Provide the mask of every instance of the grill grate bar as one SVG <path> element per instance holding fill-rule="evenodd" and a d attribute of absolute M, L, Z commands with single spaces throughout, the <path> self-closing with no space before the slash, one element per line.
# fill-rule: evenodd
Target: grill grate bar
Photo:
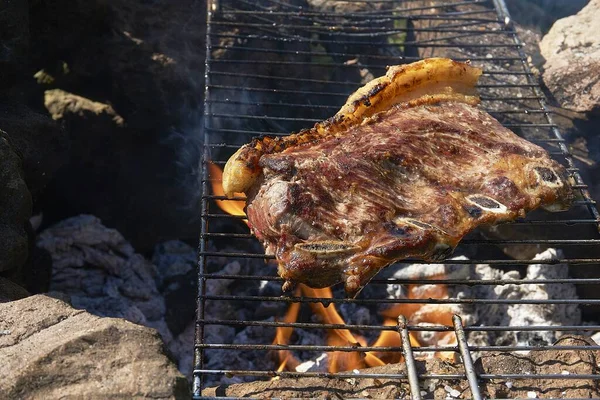
<path fill-rule="evenodd" d="M 316 123 L 322 121 L 322 119 L 316 118 L 288 117 L 283 117 L 259 115 L 237 114 L 239 115 L 222 113 L 209 113 L 208 116 L 216 118 L 230 118 L 234 117 L 244 119 L 251 119 L 269 121 L 271 120 L 276 121 L 295 121 L 312 123 Z M 547 124 L 541 123 L 537 124 L 531 123 L 524 124 L 514 123 L 505 123 L 504 126 L 510 128 L 532 128 L 553 127 L 557 126 L 553 124 Z M 290 133 L 282 134 L 270 133 L 274 136 L 286 136 Z M 563 154 L 561 151 L 554 154 Z"/>
<path fill-rule="evenodd" d="M 357 88 L 357 83 L 348 81 L 324 80 L 320 79 L 300 78 L 285 76 L 280 76 L 259 74 L 231 72 L 213 72 L 213 75 L 218 76 L 253 78 L 267 80 L 279 80 L 306 83 L 317 83 L 341 85 L 348 85 L 352 90 Z M 478 84 L 475 86 L 479 88 L 524 87 L 534 87 L 534 84 L 526 83 L 517 84 L 507 83 L 501 84 Z M 233 89 L 244 91 L 248 87 L 244 86 L 237 86 Z M 525 112 L 522 110 L 510 110 L 516 113 Z M 209 103 L 216 102 L 216 100 L 208 101 Z M 540 112 L 546 112 L 543 110 L 534 110 Z M 483 76 L 487 75 L 484 71 Z"/>
<path fill-rule="evenodd" d="M 330 22 L 325 19 L 317 19 L 314 17 L 324 17 L 335 16 L 339 17 L 339 14 L 311 12 L 304 12 L 300 15 L 291 15 L 285 12 L 277 12 L 243 11 L 229 8 L 223 11 L 223 15 L 236 16 L 243 16 L 248 15 L 254 17 L 255 20 L 263 20 L 268 21 L 268 19 L 260 18 L 261 15 L 266 15 L 270 17 L 277 16 L 285 16 L 294 21 L 304 21 L 308 23 L 307 26 L 314 27 L 316 22 Z M 339 21 L 338 26 L 348 26 L 352 28 L 356 26 L 365 25 L 379 24 L 387 22 L 402 20 L 407 20 L 406 16 L 399 15 L 379 14 L 369 14 L 368 16 L 373 18 L 364 18 L 365 14 L 362 13 L 360 21 Z M 468 21 L 472 23 L 480 23 L 495 24 L 499 22 L 496 19 L 482 18 L 458 18 L 450 16 L 431 16 L 423 15 L 421 16 L 415 16 L 411 19 L 415 20 L 450 21 Z M 348 18 L 358 16 L 351 14 L 345 14 Z"/>
<path fill-rule="evenodd" d="M 596 258 L 571 258 L 569 259 L 541 260 L 526 260 L 516 259 L 512 260 L 508 259 L 489 259 L 451 260 L 453 264 L 467 265 L 478 264 L 501 265 L 534 265 L 538 264 L 545 265 L 570 264 L 590 264 L 594 265 L 600 263 L 600 259 Z M 275 259 L 274 256 L 267 255 L 260 253 L 234 252 L 218 252 L 206 251 L 201 253 L 202 255 L 211 256 L 242 258 Z M 431 264 L 433 263 L 423 260 L 406 258 L 403 263 L 418 264 Z"/>
<path fill-rule="evenodd" d="M 401 338 L 402 347 L 402 351 L 404 355 L 404 363 L 406 367 L 411 395 L 411 399 L 416 400 L 421 400 L 420 388 L 415 358 L 414 357 L 407 326 L 407 321 L 404 315 L 400 315 L 398 318 L 397 330 Z"/>
<path fill-rule="evenodd" d="M 258 87 L 221 85 L 211 85 L 208 87 L 213 89 L 234 90 L 245 92 L 259 92 L 263 91 L 275 93 L 303 94 L 328 96 L 332 95 L 339 96 L 348 96 L 352 91 L 350 90 L 337 92 L 325 91 L 310 91 L 302 90 L 280 89 Z M 512 87 L 532 88 L 532 84 L 505 84 L 493 85 L 481 85 L 477 87 L 490 88 L 505 88 Z M 528 96 L 530 97 L 522 96 L 516 96 L 512 97 L 504 97 L 500 99 L 518 100 L 537 99 L 541 96 Z M 481 100 L 490 100 L 495 99 L 498 97 L 480 96 Z M 306 80 L 299 80 L 297 81 L 310 82 Z M 296 79 L 290 78 L 288 80 L 294 80 Z M 277 77 L 273 77 L 273 79 L 277 79 Z"/>
<path fill-rule="evenodd" d="M 408 12 L 424 10 L 442 9 L 446 8 L 469 5 L 485 4 L 485 3 L 489 4 L 491 0 L 471 0 L 453 3 L 449 3 L 442 5 L 433 5 L 425 7 L 401 8 L 395 9 L 396 12 Z M 305 12 L 304 8 L 300 6 L 296 6 L 278 1 L 274 0 L 269 0 L 270 2 L 283 7 L 286 7 L 300 11 Z M 268 8 L 243 0 L 239 0 L 237 1 L 252 6 L 268 10 Z M 370 0 L 371 3 L 393 3 L 398 0 Z M 364 3 L 364 0 L 343 0 L 347 3 Z M 336 16 L 347 17 L 353 13 L 335 13 Z M 470 13 L 469 11 L 465 11 L 461 12 L 457 12 L 456 15 L 462 15 Z"/>
<path fill-rule="evenodd" d="M 517 304 L 521 305 L 526 304 L 549 304 L 556 305 L 560 304 L 593 305 L 600 305 L 600 299 L 505 299 L 471 298 L 454 298 L 432 299 L 390 299 L 386 298 L 378 299 L 358 299 L 336 298 L 312 298 L 289 296 L 268 296 L 204 295 L 200 297 L 206 300 L 233 301 L 247 301 L 258 302 L 263 301 L 285 303 L 293 302 L 302 303 L 321 303 L 326 307 L 330 304 L 369 304 L 373 305 L 384 304 L 474 304 L 478 305 L 491 304 L 504 304 L 508 305 Z"/>
<path fill-rule="evenodd" d="M 473 34 L 462 34 L 423 40 L 407 41 L 403 42 L 405 46 L 419 46 L 425 44 L 429 47 L 442 48 L 446 48 L 457 47 L 453 44 L 432 44 L 437 42 L 465 38 L 471 38 Z M 288 37 L 282 37 L 263 34 L 259 35 L 255 34 L 212 34 L 211 36 L 215 38 L 224 38 L 246 40 L 261 40 L 288 43 L 292 40 Z M 365 42 L 349 40 L 336 40 L 326 39 L 306 38 L 294 36 L 292 42 L 299 43 L 322 44 L 345 45 L 358 45 L 367 46 Z M 511 44 L 483 44 L 479 45 L 468 45 L 477 48 L 518 48 L 519 45 Z M 386 48 L 397 48 L 398 44 L 388 43 L 381 43 L 377 45 Z"/>
<path fill-rule="evenodd" d="M 198 345 L 205 349 L 220 349 L 248 351 L 249 350 L 270 351 L 287 350 L 300 351 L 331 352 L 335 351 L 364 353 L 371 352 L 397 352 L 405 350 L 404 343 L 401 347 L 395 346 L 343 346 L 321 345 L 271 345 L 249 344 L 232 344 L 213 343 Z M 585 345 L 577 346 L 536 346 L 532 345 L 514 346 L 500 346 L 469 346 L 469 350 L 474 351 L 493 351 L 498 352 L 533 351 L 552 351 L 561 350 L 568 351 L 591 350 L 595 351 L 600 350 L 600 346 L 589 346 Z M 411 348 L 412 352 L 426 353 L 431 352 L 454 352 L 461 353 L 460 346 L 423 346 Z M 392 326 L 402 337 L 404 329 Z M 407 340 L 409 330 L 406 330 Z M 448 332 L 452 330 L 449 326 Z"/>
<path fill-rule="evenodd" d="M 252 135 L 259 135 L 282 136 L 286 136 L 290 134 L 289 132 L 279 132 L 257 131 L 252 131 L 236 129 L 227 129 L 209 128 L 208 130 L 212 132 L 221 133 L 236 133 Z M 564 142 L 564 139 L 544 139 L 549 143 L 560 143 Z M 212 160 L 210 162 L 214 164 L 220 165 L 224 165 L 226 161 Z M 219 143 L 212 143 L 212 145 L 223 146 L 223 142 Z M 238 149 L 240 145 L 231 145 Z M 572 168 L 571 170 L 577 170 Z"/>
<path fill-rule="evenodd" d="M 500 279 L 496 280 L 477 280 L 477 281 L 466 279 L 400 279 L 390 278 L 388 279 L 374 279 L 370 281 L 370 285 L 387 284 L 416 284 L 436 284 L 455 285 L 480 286 L 517 285 L 542 284 L 588 284 L 600 284 L 600 280 L 593 278 L 575 278 L 553 279 L 532 279 L 504 280 Z M 279 277 L 269 276 L 241 275 L 236 276 L 216 274 L 204 274 L 203 277 L 207 279 L 238 280 L 266 281 L 283 282 L 283 279 Z"/>
<path fill-rule="evenodd" d="M 468 345 L 460 316 L 454 314 L 453 321 L 455 332 L 461 357 L 473 398 L 477 400 L 482 399 L 475 370 Z"/>
<path fill-rule="evenodd" d="M 230 46 L 214 45 L 209 48 L 209 50 L 231 50 L 241 52 L 264 53 L 269 53 L 286 54 L 298 56 L 300 55 L 321 56 L 343 57 L 354 58 L 358 59 L 362 57 L 374 60 L 386 60 L 396 62 L 400 60 L 408 61 L 412 60 L 417 61 L 421 59 L 420 57 L 400 56 L 374 55 L 365 55 L 345 53 L 335 52 L 319 52 L 300 50 L 280 50 L 268 49 L 256 47 Z M 505 57 L 501 58 L 495 58 L 495 60 L 502 61 L 519 61 L 518 57 Z M 489 61 L 489 59 L 485 57 L 472 57 L 470 58 L 462 58 L 463 61 L 472 60 L 470 61 L 484 60 Z M 450 47 L 448 46 L 438 46 L 441 47 Z M 458 57 L 456 60 L 460 60 Z"/>
<path fill-rule="evenodd" d="M 221 104 L 236 105 L 259 106 L 272 106 L 293 108 L 328 109 L 337 111 L 340 107 L 338 106 L 325 105 L 321 104 L 304 104 L 280 102 L 256 102 L 226 99 L 224 100 L 213 100 L 207 101 L 207 104 Z M 545 114 L 545 111 L 541 110 L 530 109 L 530 110 L 525 109 L 523 110 L 489 110 L 488 113 L 493 114 L 504 114 L 508 115 L 511 114 Z M 226 132 L 230 131 L 235 132 L 241 132 L 236 130 L 231 130 L 212 128 L 206 128 L 211 131 L 219 131 Z M 547 141 L 551 140 L 555 141 L 559 140 L 564 142 L 564 139 L 559 139 L 553 138 L 551 139 L 537 139 Z M 244 132 L 248 132 L 255 133 L 255 131 L 241 131 Z M 280 132 L 279 134 L 284 134 L 286 133 Z M 223 146 L 227 146 L 227 144 L 222 144 Z M 261 134 L 261 132 L 257 132 L 257 134 Z M 272 132 L 268 132 L 269 134 L 273 134 Z M 551 113 L 554 111 L 548 111 Z"/>
<path fill-rule="evenodd" d="M 209 60 L 209 64 L 246 64 L 250 65 L 257 64 L 263 64 L 273 66 L 305 66 L 339 68 L 352 68 L 356 69 L 357 65 L 350 63 L 324 62 L 311 62 L 289 61 L 258 60 L 236 59 L 224 60 L 220 59 Z M 377 71 L 386 71 L 386 66 L 374 64 L 360 64 L 361 68 L 365 68 Z M 500 71 L 496 72 L 488 71 L 487 73 L 491 75 L 526 75 L 526 73 Z M 415 61 L 420 60 L 417 58 L 398 57 L 396 61 L 400 63 L 404 61 Z M 477 61 L 477 59 L 471 58 L 458 57 L 453 60 L 462 61 Z M 495 61 L 516 61 L 512 58 L 508 59 L 502 58 L 496 58 Z M 488 59 L 482 59 L 478 61 L 491 61 Z"/>
<path fill-rule="evenodd" d="M 370 325 L 346 324 L 312 323 L 293 322 L 289 323 L 284 322 L 262 321 L 222 320 L 198 320 L 197 324 L 216 325 L 241 326 L 283 327 L 311 329 L 342 329 L 372 331 L 395 331 L 396 327 L 392 326 Z M 591 332 L 600 330 L 600 325 L 587 325 L 583 326 L 573 325 L 530 325 L 526 326 L 468 326 L 464 327 L 464 331 L 471 332 L 522 331 L 546 331 L 550 332 L 573 331 L 589 331 Z M 437 332 L 444 332 L 453 331 L 453 328 L 448 326 L 432 325 L 423 326 L 415 325 L 410 325 L 406 328 L 410 331 Z"/>
<path fill-rule="evenodd" d="M 514 225 L 569 225 L 592 224 L 598 224 L 598 220 L 594 219 L 558 219 L 556 220 L 518 220 L 511 223 Z M 241 220 L 246 218 L 243 216 L 239 216 L 224 214 L 211 214 L 207 213 L 201 216 L 205 219 L 217 218 L 236 219 Z M 245 254 L 244 252 L 239 254 Z"/>
<path fill-rule="evenodd" d="M 338 13 L 318 12 L 312 12 L 302 11 L 301 15 L 295 15 L 288 12 L 279 12 L 270 10 L 266 11 L 251 11 L 229 8 L 223 11 L 223 15 L 245 15 L 256 16 L 260 15 L 273 16 L 283 16 L 291 18 L 305 20 L 311 22 L 315 20 L 307 17 L 339 17 L 342 15 L 347 18 L 351 18 L 358 17 L 363 18 L 364 16 L 377 17 L 377 21 L 403 20 L 408 18 L 406 16 L 398 15 L 392 15 L 378 11 L 368 11 L 356 13 L 348 13 L 342 14 Z M 475 21 L 491 23 L 498 23 L 497 19 L 472 18 L 457 18 L 455 14 L 447 16 L 417 15 L 411 16 L 410 19 L 415 20 L 428 20 Z M 493 9 L 482 11 L 466 12 L 461 15 L 469 15 L 490 14 L 494 13 Z M 365 21 L 371 22 L 375 20 L 363 19 Z"/>
<path fill-rule="evenodd" d="M 407 379 L 407 374 L 387 374 L 365 373 L 356 374 L 354 373 L 337 373 L 315 372 L 262 371 L 254 370 L 235 370 L 215 369 L 211 370 L 205 369 L 195 369 L 193 373 L 198 374 L 225 375 L 230 376 L 240 375 L 244 376 L 294 378 L 310 377 L 333 378 L 378 379 L 384 378 L 393 379 Z M 600 375 L 592 374 L 571 374 L 567 375 L 559 374 L 536 374 L 535 378 L 540 380 L 553 379 L 583 380 L 585 379 L 596 380 L 600 380 Z M 480 380 L 509 379 L 519 380 L 531 379 L 533 375 L 519 374 L 478 374 Z M 443 379 L 447 380 L 454 379 L 466 379 L 465 374 L 419 374 L 418 378 L 423 380 L 430 379 Z"/>

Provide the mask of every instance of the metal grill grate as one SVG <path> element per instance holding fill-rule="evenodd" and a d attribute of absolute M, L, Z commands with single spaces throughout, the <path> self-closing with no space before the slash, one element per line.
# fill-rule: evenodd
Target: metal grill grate
<path fill-rule="evenodd" d="M 288 377 L 395 378 L 409 383 L 413 398 L 420 398 L 419 383 L 431 378 L 467 380 L 474 398 L 481 398 L 480 384 L 495 379 L 524 379 L 532 376 L 523 374 L 476 374 L 471 354 L 549 349 L 549 346 L 511 345 L 468 345 L 467 338 L 471 332 L 516 331 L 587 332 L 600 330 L 600 326 L 464 326 L 459 315 L 454 317 L 452 326 L 414 326 L 400 317 L 396 326 L 353 324 L 344 325 L 297 321 L 290 323 L 264 318 L 206 318 L 211 307 L 238 307 L 242 304 L 266 302 L 279 310 L 293 302 L 306 303 L 375 305 L 400 303 L 486 305 L 541 304 L 576 305 L 583 309 L 600 305 L 600 300 L 572 298 L 548 299 L 493 299 L 475 298 L 391 299 L 386 296 L 385 285 L 442 283 L 451 286 L 468 285 L 473 286 L 546 284 L 597 285 L 600 280 L 582 276 L 577 272 L 600 264 L 599 215 L 565 143 L 546 106 L 544 96 L 529 66 L 525 52 L 502 0 L 439 1 L 431 0 L 314 1 L 306 0 L 214 0 L 208 2 L 206 77 L 204 124 L 204 160 L 222 167 L 230 155 L 241 145 L 260 135 L 286 135 L 334 115 L 349 94 L 371 77 L 383 76 L 387 65 L 406 63 L 433 56 L 445 56 L 458 60 L 468 60 L 485 69 L 478 86 L 483 108 L 516 133 L 545 148 L 558 161 L 564 164 L 575 180 L 579 197 L 570 212 L 554 214 L 534 211 L 525 219 L 503 227 L 502 235 L 491 237 L 476 233 L 462 241 L 456 252 L 470 254 L 469 259 L 452 260 L 453 265 L 487 264 L 499 268 L 520 268 L 533 264 L 544 264 L 545 269 L 568 263 L 571 273 L 567 279 L 494 279 L 475 281 L 471 279 L 410 279 L 376 278 L 369 284 L 375 288 L 370 297 L 325 299 L 263 294 L 258 291 L 242 294 L 215 294 L 210 292 L 210 286 L 234 282 L 248 286 L 281 281 L 273 267 L 268 275 L 256 267 L 257 274 L 224 271 L 219 268 L 233 260 L 263 266 L 268 260 L 239 217 L 222 213 L 214 202 L 226 198 L 211 194 L 211 180 L 207 167 L 203 171 L 202 220 L 199 253 L 199 287 L 195 352 L 194 395 L 199 398 L 206 384 L 219 376 L 245 376 L 267 379 L 275 376 Z M 223 349 L 226 355 L 246 351 L 265 358 L 272 350 L 370 352 L 404 352 L 406 374 L 370 374 L 276 371 L 277 366 L 267 369 L 238 370 L 234 364 L 228 370 L 207 367 L 207 350 Z M 237 330 L 251 326 L 265 328 L 288 327 L 323 333 L 335 329 L 369 332 L 395 331 L 402 339 L 402 346 L 374 347 L 336 346 L 308 344 L 272 345 L 273 337 L 266 337 L 259 343 L 225 343 L 207 335 L 207 330 L 222 326 L 233 327 Z M 410 347 L 409 332 L 448 332 L 455 332 L 458 345 L 442 348 L 460 354 L 465 373 L 455 374 L 417 373 L 413 354 L 441 351 L 439 346 Z M 561 258 L 544 261 L 508 256 L 524 246 L 559 247 L 565 252 Z M 569 375 L 541 374 L 538 379 L 600 379 L 597 375 L 573 374 Z M 582 346 L 561 346 L 566 350 L 576 350 Z M 585 348 L 599 350 L 598 346 Z"/>

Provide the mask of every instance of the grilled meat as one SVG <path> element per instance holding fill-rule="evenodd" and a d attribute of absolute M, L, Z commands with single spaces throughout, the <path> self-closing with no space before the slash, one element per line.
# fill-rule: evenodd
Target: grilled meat
<path fill-rule="evenodd" d="M 228 162 L 224 172 L 224 192 L 243 191 L 247 194 L 247 215 L 252 231 L 279 263 L 279 273 L 288 285 L 299 282 L 315 287 L 324 287 L 343 282 L 348 295 L 355 296 L 378 271 L 395 261 L 409 257 L 427 260 L 442 260 L 451 253 L 463 236 L 478 226 L 513 220 L 540 206 L 553 211 L 567 209 L 573 197 L 565 169 L 540 148 L 515 135 L 488 114 L 474 106 L 477 100 L 472 91 L 480 71 L 468 65 L 445 59 L 430 59 L 406 66 L 392 67 L 387 75 L 355 93 L 335 117 L 306 131 L 279 140 L 268 138 L 258 139 L 240 149 Z"/>

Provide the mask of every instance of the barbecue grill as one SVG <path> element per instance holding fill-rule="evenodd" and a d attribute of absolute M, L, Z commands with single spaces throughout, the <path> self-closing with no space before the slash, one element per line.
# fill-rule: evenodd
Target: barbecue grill
<path fill-rule="evenodd" d="M 529 65 L 525 50 L 503 0 L 434 1 L 400 0 L 345 1 L 299 0 L 208 0 L 206 44 L 206 77 L 203 129 L 203 163 L 222 167 L 230 155 L 241 145 L 260 135 L 286 135 L 334 115 L 349 94 L 368 80 L 385 74 L 385 66 L 406 63 L 433 56 L 445 56 L 485 68 L 478 87 L 483 107 L 512 131 L 545 148 L 555 159 L 566 166 L 574 180 L 578 197 L 570 212 L 552 214 L 539 211 L 501 229 L 501 233 L 475 233 L 462 241 L 455 254 L 469 254 L 451 263 L 466 267 L 481 264 L 507 269 L 539 264 L 549 269 L 568 263 L 569 278 L 514 280 L 500 279 L 478 280 L 449 277 L 406 279 L 378 275 L 370 284 L 370 292 L 355 299 L 302 297 L 295 293 L 282 294 L 257 290 L 224 295 L 210 292 L 212 286 L 233 284 L 261 288 L 268 284 L 282 283 L 273 266 L 262 268 L 270 261 L 243 223 L 243 216 L 224 213 L 217 206 L 217 201 L 239 203 L 243 198 L 227 199 L 214 193 L 211 184 L 219 179 L 203 168 L 197 318 L 194 378 L 194 397 L 201 398 L 203 389 L 223 375 L 267 380 L 276 377 L 335 377 L 349 379 L 394 379 L 409 384 L 411 398 L 420 398 L 425 379 L 451 379 L 467 382 L 473 398 L 482 399 L 482 385 L 493 380 L 519 380 L 532 378 L 531 373 L 481 373 L 474 367 L 475 356 L 500 352 L 557 350 L 550 345 L 474 345 L 467 340 L 472 332 L 552 332 L 589 334 L 600 330 L 600 325 L 555 325 L 485 326 L 465 324 L 460 315 L 453 316 L 452 325 L 413 325 L 400 315 L 395 325 L 319 323 L 306 318 L 287 323 L 280 312 L 293 303 L 371 306 L 384 303 L 455 304 L 475 306 L 490 305 L 575 305 L 585 312 L 600 304 L 598 299 L 563 298 L 537 299 L 430 298 L 424 299 L 390 299 L 385 290 L 386 285 L 430 284 L 481 286 L 549 284 L 564 285 L 597 285 L 600 281 L 580 273 L 600 263 L 599 214 L 566 144 L 553 120 L 543 93 Z M 278 350 L 310 352 L 402 352 L 405 374 L 278 370 L 276 363 L 265 369 L 212 368 L 206 360 L 209 352 L 218 349 L 225 358 L 241 352 L 263 358 Z M 401 339 L 399 346 L 372 347 L 311 344 L 273 344 L 273 336 L 265 336 L 250 343 L 228 342 L 206 332 L 219 327 L 276 329 L 286 327 L 322 335 L 339 328 L 366 333 L 396 332 Z M 453 374 L 417 370 L 415 358 L 421 354 L 443 351 L 456 352 L 463 372 Z M 212 308 L 231 309 L 247 304 L 257 307 L 264 302 L 281 314 L 248 319 L 208 313 Z M 456 340 L 453 346 L 412 346 L 410 332 L 454 332 Z M 533 260 L 521 250 L 554 247 L 564 250 L 560 257 L 548 260 Z M 541 374 L 533 376 L 543 382 L 547 379 L 600 379 L 596 374 Z M 250 265 L 250 269 L 219 268 L 233 260 Z M 563 350 L 600 350 L 599 346 L 559 346 Z M 414 259 L 411 264 L 425 263 Z"/>

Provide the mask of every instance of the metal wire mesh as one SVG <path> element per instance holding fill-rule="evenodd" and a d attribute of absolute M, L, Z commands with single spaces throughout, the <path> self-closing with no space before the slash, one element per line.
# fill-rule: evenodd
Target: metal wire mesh
<path fill-rule="evenodd" d="M 221 167 L 240 145 L 259 135 L 286 135 L 334 115 L 350 93 L 371 78 L 383 75 L 387 65 L 406 63 L 433 56 L 444 56 L 459 60 L 468 60 L 485 69 L 478 86 L 483 108 L 516 133 L 545 148 L 558 161 L 565 165 L 574 179 L 578 198 L 571 210 L 565 213 L 533 212 L 524 219 L 504 227 L 501 235 L 472 234 L 461 242 L 457 252 L 466 251 L 470 258 L 451 261 L 457 265 L 485 264 L 499 268 L 513 268 L 542 263 L 545 268 L 569 264 L 570 276 L 558 279 L 498 279 L 478 280 L 447 277 L 432 279 L 375 278 L 370 286 L 440 283 L 451 286 L 471 286 L 547 284 L 598 285 L 599 280 L 577 272 L 600 264 L 599 214 L 549 110 L 503 1 L 476 0 L 447 2 L 430 0 L 320 1 L 280 0 L 223 0 L 208 2 L 206 78 L 204 122 L 204 161 Z M 241 220 L 243 216 L 228 215 L 220 211 L 214 201 L 230 201 L 211 192 L 211 177 L 206 167 L 203 173 L 202 219 L 199 252 L 199 283 L 194 380 L 194 395 L 199 398 L 206 382 L 216 376 L 248 376 L 263 379 L 274 377 L 358 377 L 352 373 L 276 371 L 277 366 L 267 369 L 209 368 L 206 362 L 206 351 L 218 349 L 228 352 L 253 351 L 255 355 L 266 357 L 269 352 L 283 349 L 295 351 L 403 352 L 406 374 L 361 374 L 363 378 L 388 377 L 409 382 L 413 398 L 420 398 L 419 383 L 431 378 L 450 378 L 468 381 L 473 398 L 481 398 L 480 384 L 495 379 L 524 379 L 531 376 L 522 374 L 484 374 L 474 372 L 472 353 L 544 350 L 550 346 L 506 345 L 469 345 L 466 335 L 472 332 L 534 331 L 571 332 L 598 331 L 600 326 L 535 326 L 464 326 L 459 315 L 454 317 L 452 326 L 418 326 L 400 317 L 395 326 L 368 324 L 336 324 L 307 321 L 286 322 L 265 318 L 207 318 L 207 311 L 216 305 L 234 308 L 244 304 L 275 304 L 308 303 L 373 305 L 400 304 L 526 305 L 531 304 L 576 305 L 582 309 L 600 305 L 600 300 L 579 298 L 533 299 L 442 298 L 412 299 L 387 298 L 384 289 L 368 298 L 313 298 L 262 294 L 258 291 L 241 294 L 214 294 L 208 289 L 217 282 L 237 282 L 245 286 L 281 281 L 273 267 L 269 275 L 256 268 L 257 273 L 225 272 L 218 268 L 233 260 L 263 266 L 268 260 Z M 207 337 L 206 330 L 221 326 L 233 327 L 237 330 L 249 327 L 275 328 L 288 327 L 323 333 L 333 329 L 347 329 L 363 332 L 395 331 L 402 338 L 401 346 L 374 347 L 338 346 L 307 344 L 276 345 L 269 336 L 256 343 L 223 343 L 213 336 Z M 413 354 L 441 351 L 441 346 L 410 346 L 409 332 L 455 332 L 457 344 L 442 349 L 460 354 L 464 372 L 459 374 L 416 373 Z M 544 261 L 515 256 L 517 250 L 528 246 L 563 248 L 563 257 Z M 598 379 L 597 375 L 571 374 L 560 379 Z M 558 378 L 551 374 L 539 374 L 538 379 Z M 565 350 L 577 350 L 578 346 L 563 346 Z"/>

